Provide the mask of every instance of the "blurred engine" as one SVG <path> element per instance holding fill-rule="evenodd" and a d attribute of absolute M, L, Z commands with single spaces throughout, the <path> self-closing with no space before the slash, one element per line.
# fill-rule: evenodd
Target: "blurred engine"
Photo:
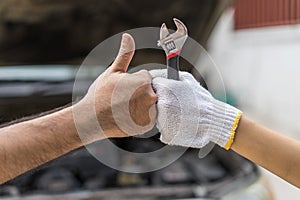
<path fill-rule="evenodd" d="M 60 197 L 66 197 L 72 193 L 81 191 L 89 191 L 89 200 L 95 195 L 97 199 L 101 197 L 105 199 L 112 196 L 117 199 L 122 198 L 142 197 L 155 198 L 178 198 L 203 197 L 214 197 L 219 191 L 230 185 L 229 183 L 237 179 L 248 179 L 245 184 L 257 177 L 255 165 L 232 152 L 228 152 L 216 147 L 209 155 L 202 159 L 198 158 L 198 150 L 192 149 L 188 149 L 178 160 L 167 167 L 157 171 L 146 173 L 127 173 L 115 170 L 102 164 L 96 159 L 84 148 L 79 149 L 38 168 L 24 174 L 5 184 L 0 187 L 0 195 L 3 197 L 10 197 L 27 196 L 31 199 L 31 195 L 42 194 L 60 194 Z M 114 139 L 113 142 L 120 147 L 136 152 L 157 150 L 163 146 L 156 138 L 147 139 L 133 138 L 129 138 L 125 140 Z M 138 163 L 134 160 L 121 158 L 121 165 L 129 165 L 132 167 L 143 167 L 144 163 Z M 101 151 L 110 156 L 111 149 L 102 148 Z M 202 189 L 199 190 L 200 185 Z"/>

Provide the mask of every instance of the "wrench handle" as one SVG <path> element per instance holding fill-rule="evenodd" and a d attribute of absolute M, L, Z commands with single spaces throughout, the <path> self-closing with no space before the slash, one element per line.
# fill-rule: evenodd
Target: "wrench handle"
<path fill-rule="evenodd" d="M 167 77 L 168 79 L 179 80 L 179 55 L 177 55 L 170 58 L 167 58 Z"/>

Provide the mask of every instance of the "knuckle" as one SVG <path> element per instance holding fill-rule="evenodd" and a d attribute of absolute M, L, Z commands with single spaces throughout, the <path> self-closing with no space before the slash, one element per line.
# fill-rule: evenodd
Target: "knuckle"
<path fill-rule="evenodd" d="M 147 79 L 151 79 L 152 77 L 150 73 L 148 73 L 150 72 L 144 69 L 141 70 L 137 73 L 140 73 L 143 77 L 144 75 Z"/>
<path fill-rule="evenodd" d="M 152 89 L 149 93 L 149 98 L 151 101 L 152 102 L 157 102 L 158 98 L 156 94 L 156 92 L 155 94 L 153 90 Z"/>
<path fill-rule="evenodd" d="M 150 84 L 152 80 L 152 78 L 150 74 L 147 70 L 141 70 L 133 74 L 132 75 L 132 76 L 142 83 L 146 84 Z"/>
<path fill-rule="evenodd" d="M 151 85 L 146 85 L 142 88 L 145 88 L 143 89 L 143 93 L 142 95 L 144 100 L 145 100 L 144 102 L 145 104 L 150 106 L 157 102 L 158 97 L 157 96 L 153 89 L 152 89 Z"/>
<path fill-rule="evenodd" d="M 144 74 L 145 72 L 145 82 L 149 83 L 150 85 L 152 81 L 152 77 L 151 74 L 147 71 L 145 70 Z"/>
<path fill-rule="evenodd" d="M 143 69 L 138 72 L 142 73 L 148 73 L 148 71 L 144 69 Z"/>

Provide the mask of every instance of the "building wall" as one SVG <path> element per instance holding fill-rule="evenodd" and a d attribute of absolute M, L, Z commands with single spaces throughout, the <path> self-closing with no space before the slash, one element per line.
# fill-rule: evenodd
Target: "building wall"
<path fill-rule="evenodd" d="M 223 15 L 215 29 L 209 41 L 208 46 L 210 54 L 221 72 L 224 82 L 228 90 L 237 97 L 241 107 L 258 116 L 277 128 L 289 132 L 294 132 L 293 136 L 300 138 L 300 123 L 298 122 L 300 109 L 300 25 L 291 25 L 251 29 L 239 30 L 234 30 L 233 10 L 231 8 Z"/>
<path fill-rule="evenodd" d="M 237 0 L 234 5 L 235 7 L 235 28 L 238 29 L 270 26 L 290 24 L 296 24 L 300 22 L 300 0 Z"/>
<path fill-rule="evenodd" d="M 290 25 L 250 29 L 238 30 L 234 30 L 234 11 L 231 9 L 224 13 L 210 38 L 208 45 L 208 49 L 211 56 L 218 68 L 222 76 L 226 89 L 236 97 L 239 103 L 239 107 L 243 110 L 245 115 L 259 122 L 288 136 L 300 139 L 300 125 L 299 121 L 300 105 L 300 25 Z M 270 183 L 277 200 L 293 199 L 297 199 L 300 194 L 299 190 L 269 172 L 264 172 Z M 206 74 L 207 77 L 214 77 L 213 70 Z M 215 82 L 213 78 L 207 82 Z"/>

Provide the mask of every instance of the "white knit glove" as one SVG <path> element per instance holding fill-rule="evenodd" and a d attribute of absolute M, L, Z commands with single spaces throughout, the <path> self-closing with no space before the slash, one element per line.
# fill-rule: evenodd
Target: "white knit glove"
<path fill-rule="evenodd" d="M 157 127 L 161 133 L 160 140 L 164 143 L 171 145 L 176 145 L 188 147 L 201 148 L 210 142 L 213 142 L 228 150 L 230 148 L 234 138 L 235 131 L 238 125 L 241 115 L 241 111 L 227 104 L 217 100 L 205 89 L 198 83 L 190 73 L 184 72 L 179 73 L 180 81 L 166 79 L 167 74 L 167 70 L 151 70 L 150 73 L 153 78 L 152 83 L 158 97 L 157 108 L 158 110 Z"/>

